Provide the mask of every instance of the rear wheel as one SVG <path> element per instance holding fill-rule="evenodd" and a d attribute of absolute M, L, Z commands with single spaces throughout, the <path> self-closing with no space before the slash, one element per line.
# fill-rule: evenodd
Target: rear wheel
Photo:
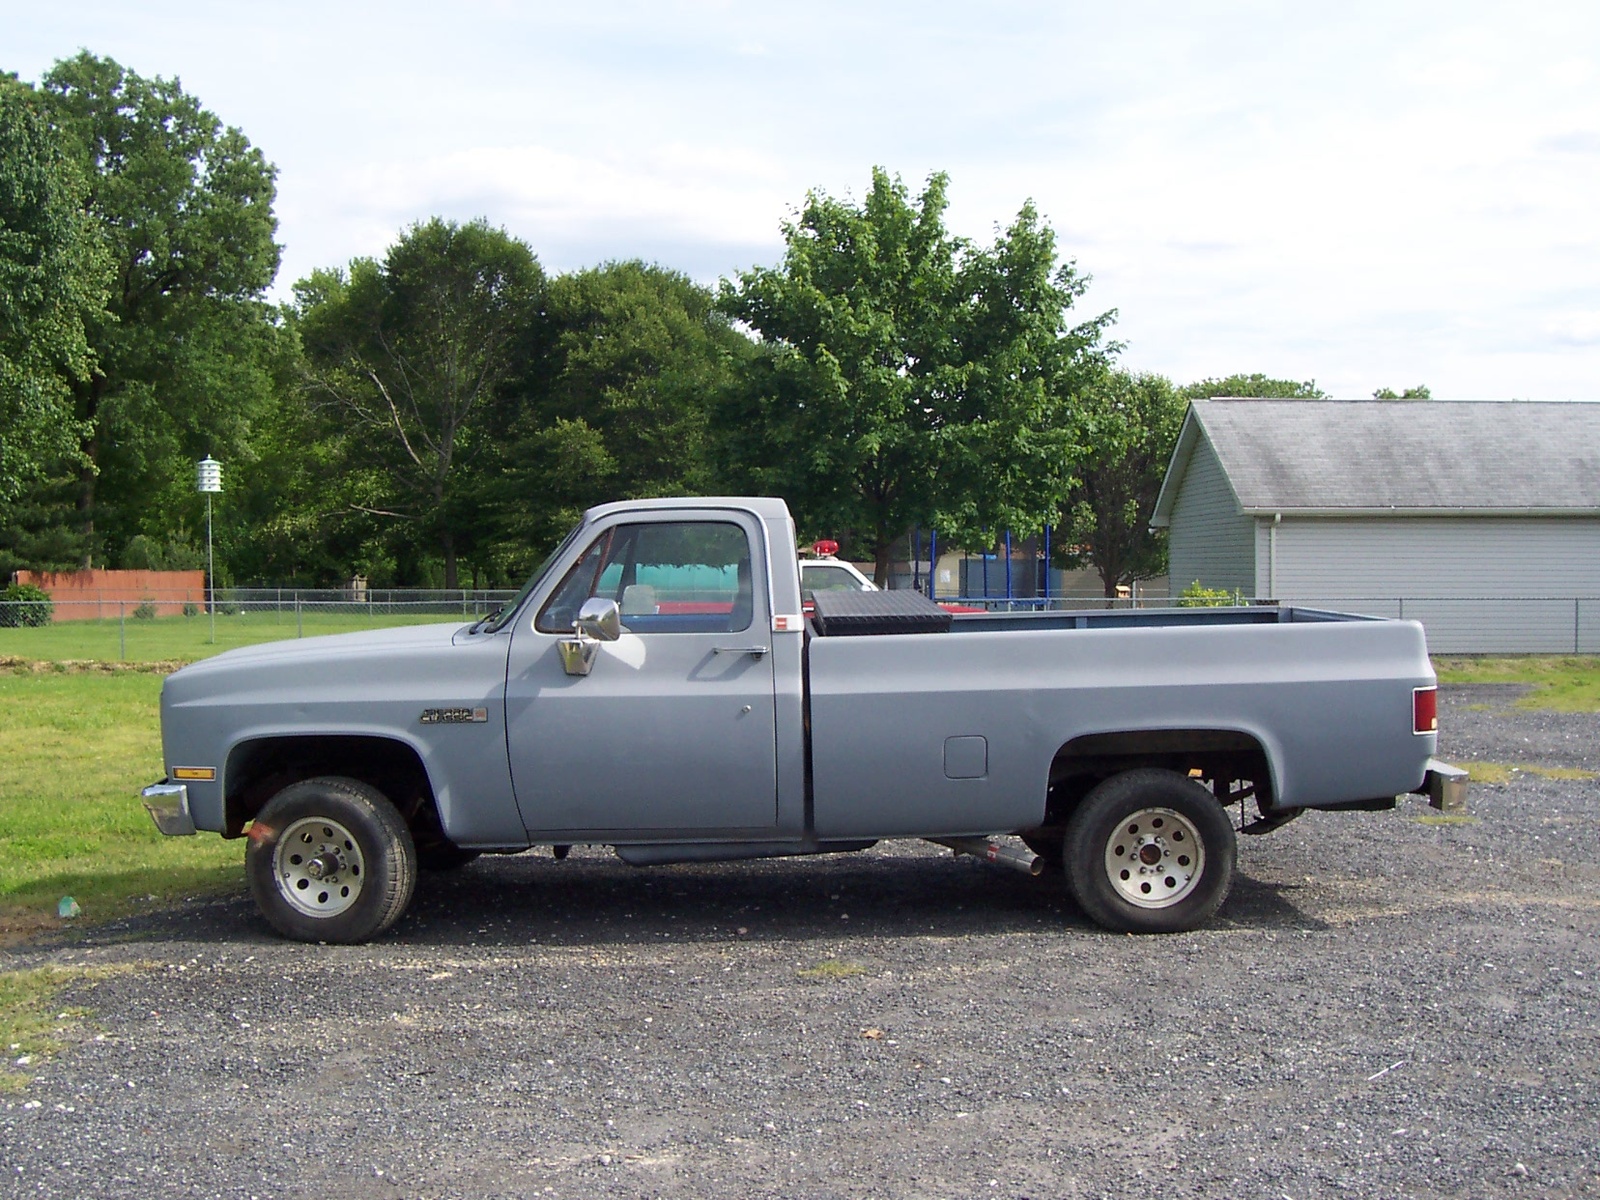
<path fill-rule="evenodd" d="M 293 784 L 273 796 L 250 827 L 245 869 L 260 911 L 279 932 L 300 941 L 359 943 L 380 935 L 397 921 L 410 900 L 416 876 L 416 853 L 410 831 L 390 802 L 376 789 L 357 780 L 340 777 L 320 777 Z"/>
<path fill-rule="evenodd" d="M 1236 860 L 1236 837 L 1226 812 L 1202 785 L 1171 771 L 1141 768 L 1112 777 L 1092 789 L 1068 818 L 1063 858 L 1071 891 L 1085 912 L 1104 927 L 1123 932 L 1156 933 L 1192 930 L 1216 913 L 1229 891 Z"/>

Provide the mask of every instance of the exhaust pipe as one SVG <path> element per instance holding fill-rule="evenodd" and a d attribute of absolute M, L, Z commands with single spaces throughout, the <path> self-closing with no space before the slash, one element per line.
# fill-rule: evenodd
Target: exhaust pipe
<path fill-rule="evenodd" d="M 960 838 L 930 838 L 925 840 L 948 848 L 958 855 L 969 855 L 1013 868 L 1033 877 L 1041 875 L 1045 868 L 1044 860 L 1027 848 L 1003 843 L 997 838 L 964 837 Z"/>

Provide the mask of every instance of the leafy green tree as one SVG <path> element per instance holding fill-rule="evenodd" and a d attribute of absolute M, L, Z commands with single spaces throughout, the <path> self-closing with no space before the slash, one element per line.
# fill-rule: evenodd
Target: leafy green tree
<path fill-rule="evenodd" d="M 96 363 L 85 328 L 105 304 L 107 263 L 94 225 L 83 215 L 84 185 L 32 90 L 7 77 L 0 77 L 0 503 L 14 503 L 28 483 L 39 480 L 53 460 L 70 459 L 77 452 L 80 430 L 74 418 L 71 385 L 91 378 Z"/>
<path fill-rule="evenodd" d="M 717 409 L 722 457 L 734 486 L 785 495 L 808 530 L 854 531 L 872 548 L 877 582 L 887 583 L 892 545 L 911 525 L 935 526 L 970 541 L 995 528 L 1038 529 L 1062 502 L 1076 450 L 1068 417 L 1071 388 L 1062 384 L 1094 357 L 1108 316 L 1068 329 L 1064 313 L 1087 285 L 1070 264 L 1057 266 L 1053 234 L 1028 204 L 990 249 L 975 246 L 944 228 L 947 176 L 934 174 L 914 203 L 902 182 L 875 168 L 870 190 L 860 205 L 812 191 L 796 220 L 785 224 L 786 254 L 781 269 L 756 268 L 722 284 L 722 310 L 759 334 L 762 344 Z"/>
<path fill-rule="evenodd" d="M 1426 385 L 1418 385 L 1413 387 L 1407 387 L 1400 394 L 1387 387 L 1377 389 L 1373 394 L 1373 399 L 1384 400 L 1424 400 L 1431 399 L 1431 391 Z"/>
<path fill-rule="evenodd" d="M 1187 400 L 1226 397 L 1309 399 L 1327 399 L 1325 393 L 1318 388 L 1314 380 L 1298 381 L 1275 379 L 1259 373 L 1230 375 L 1219 379 L 1207 379 L 1181 387 L 1178 393 Z"/>
<path fill-rule="evenodd" d="M 734 361 L 750 355 L 751 346 L 716 309 L 713 294 L 678 272 L 636 261 L 623 261 L 561 276 L 551 282 L 545 309 L 550 331 L 548 410 L 561 418 L 584 421 L 598 429 L 614 466 L 602 483 L 612 498 L 701 493 L 711 484 L 707 440 L 710 398 L 726 388 Z"/>
<path fill-rule="evenodd" d="M 715 487 L 708 433 L 710 399 L 726 389 L 734 363 L 753 353 L 753 346 L 716 310 L 711 292 L 677 272 L 636 261 L 620 261 L 552 278 L 545 294 L 541 320 L 531 328 L 520 351 L 521 371 L 498 410 L 499 467 L 482 475 L 479 526 L 498 542 L 489 555 L 500 578 L 520 574 L 587 506 L 609 499 L 678 494 L 703 494 Z"/>
<path fill-rule="evenodd" d="M 272 310 L 262 299 L 276 272 L 280 252 L 274 241 L 274 170 L 237 128 L 225 127 L 175 80 L 143 77 L 108 59 L 84 52 L 58 63 L 41 81 L 40 95 L 69 144 L 87 186 L 85 210 L 98 227 L 112 264 L 106 308 L 88 329 L 95 368 L 74 384 L 75 417 L 81 433 L 76 509 L 88 566 L 97 541 L 123 541 L 137 532 L 165 535 L 165 514 L 192 492 L 192 462 L 207 452 L 229 461 L 247 455 L 251 420 L 273 401 L 270 364 L 279 334 Z"/>
<path fill-rule="evenodd" d="M 1092 566 L 1100 576 L 1106 598 L 1115 597 L 1118 586 L 1162 574 L 1166 568 L 1165 534 L 1148 528 L 1188 403 L 1170 381 L 1160 375 L 1107 371 L 1079 393 L 1076 414 L 1085 448 L 1058 533 L 1059 561 L 1066 567 Z"/>
<path fill-rule="evenodd" d="M 355 259 L 347 272 L 319 271 L 296 285 L 298 329 L 307 363 L 306 387 L 341 441 L 347 464 L 380 482 L 369 502 L 352 505 L 372 516 L 410 527 L 412 545 L 432 545 L 442 559 L 445 587 L 459 587 L 459 558 L 478 521 L 473 474 L 494 457 L 486 426 L 499 394 L 518 369 L 517 349 L 537 315 L 545 278 L 529 246 L 481 220 L 463 225 L 436 219 L 410 227 L 381 261 Z"/>

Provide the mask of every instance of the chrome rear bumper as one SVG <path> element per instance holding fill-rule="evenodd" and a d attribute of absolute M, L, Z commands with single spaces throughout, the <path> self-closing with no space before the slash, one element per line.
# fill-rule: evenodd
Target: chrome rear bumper
<path fill-rule="evenodd" d="M 195 835 L 197 830 L 190 813 L 186 785 L 171 783 L 164 779 L 143 789 L 141 795 L 146 809 L 161 833 L 168 836 L 182 836 Z"/>
<path fill-rule="evenodd" d="M 1430 805 L 1443 812 L 1457 812 L 1465 809 L 1469 772 L 1436 759 L 1430 759 L 1422 788 L 1418 790 L 1428 796 Z"/>

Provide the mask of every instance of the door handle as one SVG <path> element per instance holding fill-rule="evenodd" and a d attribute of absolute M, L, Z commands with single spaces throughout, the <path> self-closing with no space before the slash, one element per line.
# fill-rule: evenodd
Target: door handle
<path fill-rule="evenodd" d="M 731 647 L 718 646 L 713 648 L 713 654 L 749 654 L 759 658 L 769 653 L 769 647 L 765 646 Z"/>

